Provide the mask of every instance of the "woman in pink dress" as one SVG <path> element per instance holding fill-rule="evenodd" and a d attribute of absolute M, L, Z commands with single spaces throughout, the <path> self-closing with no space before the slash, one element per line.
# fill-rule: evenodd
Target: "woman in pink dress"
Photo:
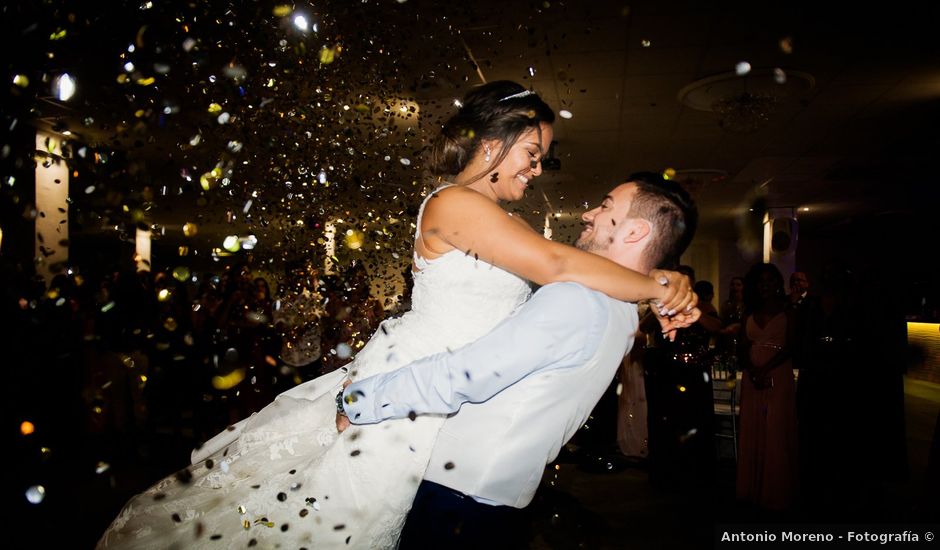
<path fill-rule="evenodd" d="M 742 381 L 739 452 L 737 475 L 737 495 L 739 499 L 769 510 L 784 510 L 794 502 L 797 486 L 797 430 L 795 406 L 795 388 L 790 349 L 794 324 L 789 317 L 782 275 L 773 264 L 756 264 L 745 278 L 744 298 L 746 310 L 739 359 L 744 369 Z"/>

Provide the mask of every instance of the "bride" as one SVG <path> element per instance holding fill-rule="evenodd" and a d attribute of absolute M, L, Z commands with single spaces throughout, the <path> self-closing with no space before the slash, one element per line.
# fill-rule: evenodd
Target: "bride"
<path fill-rule="evenodd" d="M 97 548 L 232 548 L 237 547 L 394 548 L 444 417 L 422 416 L 367 426 L 356 426 L 338 435 L 335 427 L 336 397 L 344 382 L 395 369 L 427 355 L 468 344 L 490 330 L 530 296 L 528 280 L 541 285 L 558 281 L 576 281 L 624 301 L 654 300 L 664 314 L 681 310 L 694 299 L 687 278 L 672 272 L 635 273 L 599 256 L 547 240 L 499 206 L 499 202 L 520 200 L 533 178 L 541 174 L 540 159 L 552 137 L 553 110 L 534 93 L 511 81 L 496 81 L 469 91 L 459 111 L 445 123 L 431 151 L 430 168 L 434 174 L 456 176 L 425 199 L 419 211 L 414 249 L 412 310 L 385 322 L 349 366 L 285 391 L 264 409 L 216 436 L 193 454 L 193 464 L 131 499 L 101 538 Z"/>

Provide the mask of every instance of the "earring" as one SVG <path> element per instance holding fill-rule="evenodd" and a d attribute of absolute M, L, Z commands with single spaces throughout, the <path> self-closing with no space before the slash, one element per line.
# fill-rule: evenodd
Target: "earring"
<path fill-rule="evenodd" d="M 499 176 L 498 172 L 493 172 L 495 173 L 491 174 L 490 181 L 492 183 L 497 183 Z"/>
<path fill-rule="evenodd" d="M 490 162 L 491 158 L 491 152 L 489 147 L 485 145 L 484 146 L 484 154 L 485 152 L 484 158 L 485 162 Z"/>

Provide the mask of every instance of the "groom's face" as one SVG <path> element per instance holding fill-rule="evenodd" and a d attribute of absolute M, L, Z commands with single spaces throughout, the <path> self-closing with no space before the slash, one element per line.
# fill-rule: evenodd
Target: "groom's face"
<path fill-rule="evenodd" d="M 585 227 L 576 243 L 577 247 L 583 250 L 604 255 L 616 241 L 625 220 L 630 210 L 633 199 L 637 191 L 636 185 L 632 183 L 626 183 L 615 188 L 605 197 L 599 206 L 582 214 Z"/>

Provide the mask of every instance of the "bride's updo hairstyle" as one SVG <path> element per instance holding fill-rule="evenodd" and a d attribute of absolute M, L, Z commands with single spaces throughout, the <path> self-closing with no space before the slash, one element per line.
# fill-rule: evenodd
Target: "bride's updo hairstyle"
<path fill-rule="evenodd" d="M 487 169 L 471 178 L 468 183 L 479 179 L 502 161 L 523 133 L 532 128 L 539 129 L 541 123 L 552 124 L 556 118 L 553 110 L 535 93 L 512 81 L 494 81 L 475 88 L 467 93 L 458 112 L 445 122 L 440 133 L 435 139 L 432 145 L 428 169 L 434 176 L 448 176 L 462 172 L 483 140 L 499 140 L 502 144 L 502 149 L 492 152 L 496 155 Z M 549 144 L 543 144 L 546 151 Z"/>

